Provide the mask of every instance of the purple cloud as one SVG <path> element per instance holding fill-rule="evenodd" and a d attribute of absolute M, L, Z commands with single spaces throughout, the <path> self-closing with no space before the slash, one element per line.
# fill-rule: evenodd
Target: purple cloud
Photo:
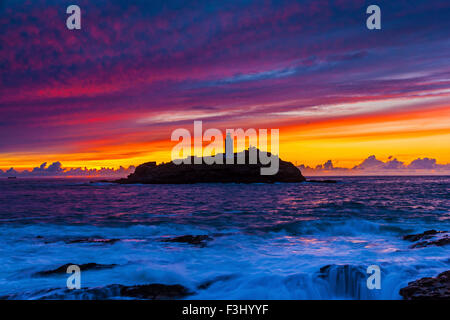
<path fill-rule="evenodd" d="M 64 168 L 60 162 L 55 162 L 47 167 L 47 163 L 45 162 L 38 167 L 33 168 L 31 171 L 27 170 L 22 171 L 18 171 L 13 168 L 8 169 L 4 172 L 0 169 L 0 177 L 9 177 L 13 176 L 18 177 L 88 177 L 125 177 L 129 174 L 133 173 L 135 169 L 134 165 L 127 168 L 121 166 L 117 169 L 109 168 L 94 169 L 82 168 Z"/>
<path fill-rule="evenodd" d="M 408 165 L 391 157 L 385 162 L 379 160 L 373 155 L 352 168 L 335 167 L 330 159 L 323 164 L 318 165 L 314 168 L 302 164 L 299 167 L 303 174 L 312 176 L 319 175 L 325 176 L 329 175 L 395 175 L 402 174 L 406 175 L 423 174 L 423 175 L 432 174 L 446 175 L 450 174 L 450 164 L 437 164 L 436 159 L 424 158 L 423 159 L 419 158 L 414 160 Z"/>

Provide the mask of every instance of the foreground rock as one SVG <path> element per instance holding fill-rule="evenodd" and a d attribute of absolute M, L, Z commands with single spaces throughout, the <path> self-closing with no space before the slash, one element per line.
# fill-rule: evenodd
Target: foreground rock
<path fill-rule="evenodd" d="M 406 240 L 414 242 L 419 240 L 428 239 L 429 239 L 438 234 L 445 233 L 445 231 L 437 231 L 433 229 L 432 230 L 428 230 L 422 233 L 409 235 L 404 236 L 403 239 Z"/>
<path fill-rule="evenodd" d="M 411 248 L 421 248 L 431 246 L 437 246 L 441 247 L 442 246 L 449 245 L 450 243 L 450 239 L 448 236 L 444 236 L 446 237 L 437 240 L 429 241 L 425 241 L 419 242 L 411 246 Z"/>
<path fill-rule="evenodd" d="M 204 290 L 209 288 L 212 285 L 218 282 L 224 282 L 237 277 L 235 276 L 237 275 L 230 274 L 232 275 L 221 275 L 214 278 L 210 280 L 207 280 L 198 285 L 197 288 L 198 289 Z"/>
<path fill-rule="evenodd" d="M 41 290 L 36 292 L 29 293 L 15 294 L 0 296 L 0 299 L 21 299 L 60 300 L 104 300 L 122 298 L 129 298 L 151 300 L 178 299 L 183 298 L 194 293 L 180 284 L 173 285 L 169 285 L 154 283 L 156 284 L 135 285 L 129 286 L 117 284 L 108 285 L 103 287 L 91 288 L 83 288 L 75 290 L 63 289 L 57 288 Z"/>
<path fill-rule="evenodd" d="M 187 288 L 181 285 L 175 285 L 153 284 L 146 285 L 124 286 L 120 285 L 120 295 L 126 297 L 132 297 L 142 299 L 149 299 L 153 300 L 160 299 L 172 299 L 181 298 L 186 296 L 192 294 Z"/>
<path fill-rule="evenodd" d="M 450 270 L 444 272 L 440 274 L 434 278 L 428 277 L 424 278 L 408 283 L 407 287 L 401 289 L 399 293 L 406 300 L 450 300 Z"/>
<path fill-rule="evenodd" d="M 291 163 L 279 159 L 279 169 L 277 173 L 273 175 L 261 175 L 260 169 L 265 166 L 258 162 L 257 164 L 237 164 L 238 153 L 234 153 L 234 164 L 225 164 L 225 159 L 223 164 L 206 164 L 202 158 L 202 164 L 193 164 L 195 159 L 191 156 L 191 164 L 181 164 L 177 165 L 171 162 L 158 165 L 154 162 L 150 162 L 139 165 L 135 170 L 135 172 L 126 178 L 114 181 L 114 182 L 124 184 L 140 183 L 145 184 L 181 184 L 204 183 L 263 183 L 286 182 L 302 182 L 306 180 L 301 173 L 300 170 Z M 245 150 L 245 159 L 249 160 L 249 151 Z M 257 150 L 258 154 L 261 152 Z"/>
<path fill-rule="evenodd" d="M 183 235 L 185 236 L 180 236 L 172 238 L 163 239 L 162 241 L 165 242 L 171 242 L 186 243 L 195 245 L 199 245 L 203 246 L 207 244 L 205 243 L 208 241 L 214 240 L 212 238 L 207 235 L 199 235 L 195 236 L 191 235 Z"/>
<path fill-rule="evenodd" d="M 442 246 L 450 244 L 450 238 L 447 231 L 438 231 L 434 230 L 428 230 L 422 233 L 409 235 L 404 236 L 403 239 L 409 241 L 417 243 L 411 245 L 411 248 L 421 248 L 431 246 Z"/>
<path fill-rule="evenodd" d="M 116 266 L 116 264 L 108 264 L 86 263 L 88 264 L 84 264 L 78 265 L 81 271 L 107 269 L 112 268 Z M 41 272 L 37 272 L 36 275 L 41 276 L 51 275 L 58 274 L 66 274 L 67 270 L 67 268 L 71 265 L 76 265 L 72 263 L 68 263 L 66 264 L 61 266 L 55 269 L 42 271 Z"/>

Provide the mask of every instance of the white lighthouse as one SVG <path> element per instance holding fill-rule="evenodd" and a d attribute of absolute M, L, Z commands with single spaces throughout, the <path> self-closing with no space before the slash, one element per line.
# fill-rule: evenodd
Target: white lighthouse
<path fill-rule="evenodd" d="M 231 136 L 230 132 L 227 132 L 226 136 L 225 145 L 225 150 L 226 158 L 233 158 L 234 156 L 234 142 Z"/>

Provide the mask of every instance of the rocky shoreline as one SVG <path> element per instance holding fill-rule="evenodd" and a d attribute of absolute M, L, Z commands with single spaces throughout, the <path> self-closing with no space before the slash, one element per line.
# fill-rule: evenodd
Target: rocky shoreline
<path fill-rule="evenodd" d="M 408 283 L 406 287 L 400 289 L 399 294 L 406 300 L 450 300 L 450 270 L 438 274 L 436 277 L 425 277 Z M 414 242 L 410 247 L 411 249 L 422 248 L 433 246 L 441 247 L 450 244 L 450 238 L 447 231 L 438 231 L 433 229 L 431 230 L 427 230 L 421 233 L 407 235 L 403 236 L 403 240 Z"/>
<path fill-rule="evenodd" d="M 449 270 L 439 274 L 439 275 L 433 278 L 431 277 L 426 277 L 415 281 L 409 282 L 407 287 L 400 289 L 400 294 L 404 300 L 450 300 L 450 270 Z"/>
<path fill-rule="evenodd" d="M 62 289 L 51 289 L 46 292 L 42 292 L 42 299 L 61 299 L 65 298 L 98 299 L 108 299 L 120 297 L 138 299 L 178 299 L 195 294 L 195 289 L 190 289 L 180 284 L 171 285 L 154 283 L 130 286 L 119 284 L 113 284 L 97 288 L 85 288 L 75 293 Z M 365 269 L 360 266 L 346 265 L 326 265 L 315 275 L 319 278 L 333 284 L 336 295 L 354 298 L 362 298 L 360 289 L 366 278 Z M 438 274 L 436 277 L 426 277 L 409 282 L 407 286 L 399 290 L 400 296 L 405 300 L 450 300 L 450 270 Z M 411 248 L 421 248 L 429 246 L 440 246 L 447 245 L 442 240 L 448 239 L 448 231 L 439 231 L 432 229 L 421 233 L 404 235 L 402 240 L 413 242 Z M 211 235 L 205 234 L 195 235 L 187 234 L 170 237 L 163 237 L 158 240 L 167 243 L 177 243 L 195 246 L 202 248 L 215 239 Z M 68 263 L 61 266 L 40 271 L 32 275 L 39 277 L 65 275 L 67 267 L 74 263 Z M 120 267 L 116 264 L 102 264 L 90 262 L 92 263 L 79 264 L 81 271 L 96 271 Z M 206 280 L 196 286 L 196 290 L 205 290 L 216 282 L 226 281 L 234 277 L 234 275 L 222 275 L 215 278 Z M 83 241 L 70 241 L 65 243 L 84 243 L 86 239 L 94 239 L 93 243 L 109 244 L 108 239 L 97 237 L 82 238 Z M 8 299 L 16 299 L 14 295 L 2 297 Z M 38 235 L 39 240 L 44 238 Z M 114 243 L 121 239 L 115 239 Z"/>

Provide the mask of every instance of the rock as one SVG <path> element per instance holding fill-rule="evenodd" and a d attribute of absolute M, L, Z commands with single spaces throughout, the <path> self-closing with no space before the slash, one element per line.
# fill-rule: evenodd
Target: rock
<path fill-rule="evenodd" d="M 178 299 L 183 298 L 194 293 L 185 287 L 179 284 L 173 285 L 169 285 L 154 283 L 156 284 L 133 285 L 129 286 L 118 284 L 113 284 L 102 287 L 90 288 L 83 288 L 74 290 L 70 290 L 65 288 L 56 288 L 41 290 L 34 292 L 29 292 L 0 296 L 0 299 L 17 299 L 62 300 L 104 300 L 122 298 L 129 298 L 155 300 L 172 299 Z"/>
<path fill-rule="evenodd" d="M 205 281 L 198 285 L 197 288 L 198 289 L 204 290 L 209 288 L 212 285 L 218 282 L 227 281 L 236 277 L 236 275 L 221 275 L 209 280 Z"/>
<path fill-rule="evenodd" d="M 429 246 L 442 246 L 450 244 L 450 237 L 446 236 L 442 238 L 437 240 L 429 241 L 425 241 L 419 242 L 411 246 L 411 248 L 421 248 Z"/>
<path fill-rule="evenodd" d="M 307 182 L 318 183 L 336 183 L 339 181 L 335 180 L 331 180 L 328 179 L 324 180 L 307 180 Z"/>
<path fill-rule="evenodd" d="M 213 164 L 209 165 L 204 162 L 204 157 L 201 164 L 194 164 L 194 157 L 191 157 L 191 164 L 181 164 L 177 165 L 171 162 L 158 165 L 154 162 L 145 163 L 138 166 L 133 174 L 131 174 L 126 178 L 113 181 L 117 183 L 124 184 L 140 183 L 145 184 L 181 184 L 204 183 L 263 183 L 286 182 L 302 182 L 306 180 L 301 173 L 300 170 L 291 163 L 279 159 L 279 169 L 277 173 L 273 175 L 261 175 L 260 169 L 265 166 L 258 162 L 255 164 L 236 164 L 238 155 L 236 152 L 234 164 L 225 164 L 225 157 L 224 164 Z M 245 150 L 245 159 L 249 159 L 249 151 Z M 258 154 L 261 151 L 257 150 Z"/>
<path fill-rule="evenodd" d="M 119 239 L 112 239 L 94 238 L 80 238 L 82 239 L 77 239 L 65 241 L 69 244 L 80 243 L 92 243 L 109 244 L 113 244 L 121 240 Z"/>
<path fill-rule="evenodd" d="M 400 289 L 400 295 L 406 300 L 450 300 L 450 270 L 444 272 L 433 278 L 427 277 L 408 283 L 407 287 Z"/>
<path fill-rule="evenodd" d="M 446 231 L 437 231 L 433 229 L 432 230 L 428 230 L 422 233 L 418 234 L 407 235 L 402 238 L 405 240 L 407 240 L 413 242 L 423 239 L 428 239 L 435 235 L 440 233 L 444 233 Z"/>
<path fill-rule="evenodd" d="M 411 244 L 411 248 L 421 248 L 429 246 L 442 246 L 450 244 L 450 238 L 446 231 L 438 231 L 434 230 L 428 230 L 422 233 L 409 235 L 404 236 L 403 239 L 408 241 L 415 242 L 421 240 L 425 241 L 418 242 L 412 245 Z"/>
<path fill-rule="evenodd" d="M 86 263 L 88 264 L 84 264 L 78 265 L 81 271 L 107 269 L 112 268 L 116 266 L 116 264 L 108 264 Z M 42 271 L 35 273 L 35 275 L 42 276 L 57 274 L 64 274 L 67 272 L 67 268 L 71 265 L 77 265 L 73 263 L 68 263 L 66 264 L 61 266 L 55 269 Z"/>
<path fill-rule="evenodd" d="M 148 285 L 125 286 L 121 286 L 120 291 L 121 296 L 138 298 L 141 299 L 149 299 L 153 300 L 158 299 L 170 299 L 181 298 L 186 296 L 192 294 L 187 288 L 181 285 L 148 284 Z"/>
<path fill-rule="evenodd" d="M 213 239 L 207 235 L 199 235 L 195 236 L 191 235 L 183 235 L 185 236 L 180 236 L 172 238 L 163 239 L 162 241 L 165 242 L 171 242 L 186 243 L 196 245 L 201 245 L 203 246 L 207 244 L 205 242 L 209 241 Z"/>

